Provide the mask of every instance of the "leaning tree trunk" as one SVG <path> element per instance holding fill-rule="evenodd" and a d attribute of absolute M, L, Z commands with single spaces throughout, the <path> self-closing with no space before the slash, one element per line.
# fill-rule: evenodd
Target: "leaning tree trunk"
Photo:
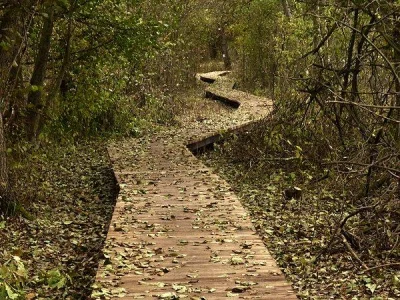
<path fill-rule="evenodd" d="M 9 2 L 3 6 L 4 13 L 0 20 L 0 43 L 7 46 L 0 47 L 0 215 L 4 213 L 10 201 L 9 194 L 9 180 L 8 175 L 7 152 L 6 139 L 3 113 L 9 103 L 9 95 L 10 93 L 9 80 L 14 59 L 14 53 L 18 46 L 14 41 L 18 39 L 19 29 L 19 16 L 20 8 L 16 5 Z"/>
<path fill-rule="evenodd" d="M 31 91 L 29 92 L 28 99 L 27 126 L 27 136 L 29 140 L 35 140 L 37 136 L 40 119 L 44 106 L 42 97 L 43 89 L 51 43 L 51 38 L 53 33 L 54 21 L 54 8 L 49 6 L 48 15 L 45 19 L 41 33 L 41 35 L 38 52 L 35 62 L 34 68 L 30 83 L 31 85 Z"/>

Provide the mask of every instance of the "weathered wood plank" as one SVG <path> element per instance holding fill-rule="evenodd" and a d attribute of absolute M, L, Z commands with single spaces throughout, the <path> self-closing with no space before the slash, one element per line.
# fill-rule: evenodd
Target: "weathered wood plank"
<path fill-rule="evenodd" d="M 210 122 L 187 122 L 182 128 L 157 133 L 147 139 L 128 139 L 109 146 L 109 153 L 120 188 L 120 192 L 110 226 L 105 249 L 105 258 L 98 270 L 93 299 L 184 299 L 223 299 L 229 297 L 238 297 L 242 299 L 296 299 L 295 294 L 254 229 L 250 218 L 229 185 L 193 156 L 186 146 L 201 147 L 212 141 L 223 132 L 242 128 L 269 115 L 271 111 L 271 101 L 239 92 L 226 89 L 221 91 L 213 90 L 242 103 L 237 110 L 210 116 Z"/>

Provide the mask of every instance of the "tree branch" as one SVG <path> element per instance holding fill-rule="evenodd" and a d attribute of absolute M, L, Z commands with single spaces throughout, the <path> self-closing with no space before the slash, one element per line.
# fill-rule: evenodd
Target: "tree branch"
<path fill-rule="evenodd" d="M 335 22 L 332 26 L 328 32 L 316 47 L 305 54 L 301 57 L 302 59 L 307 57 L 308 56 L 312 54 L 316 54 L 325 43 L 330 37 L 338 27 L 338 24 Z"/>

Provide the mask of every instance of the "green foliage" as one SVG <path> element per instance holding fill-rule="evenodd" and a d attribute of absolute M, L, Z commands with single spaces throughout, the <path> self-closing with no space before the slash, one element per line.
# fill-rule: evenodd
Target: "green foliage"
<path fill-rule="evenodd" d="M 38 145 L 25 137 L 27 111 L 35 110 L 43 119 L 39 127 L 39 139 L 51 142 L 68 142 L 86 137 L 117 135 L 140 136 L 160 125 L 174 125 L 177 106 L 183 103 L 176 95 L 193 85 L 194 75 L 200 68 L 223 68 L 220 62 L 208 62 L 212 51 L 221 60 L 225 45 L 233 59 L 233 66 L 239 81 L 239 86 L 273 98 L 277 123 L 260 126 L 235 155 L 262 174 L 265 166 L 272 165 L 278 169 L 264 179 L 276 184 L 268 184 L 265 194 L 278 202 L 282 180 L 292 186 L 303 180 L 307 182 L 327 171 L 320 163 L 342 162 L 333 169 L 338 181 L 352 191 L 345 196 L 338 196 L 326 186 L 312 196 L 308 208 L 314 213 L 322 202 L 328 206 L 316 219 L 314 227 L 326 231 L 331 224 L 327 216 L 332 200 L 341 203 L 340 209 L 335 206 L 331 215 L 334 220 L 360 206 L 377 205 L 377 210 L 352 219 L 348 224 L 362 237 L 373 231 L 380 242 L 373 244 L 373 239 L 364 238 L 366 253 L 374 257 L 389 249 L 391 255 L 398 255 L 398 215 L 397 211 L 398 189 L 399 111 L 392 106 L 399 106 L 398 66 L 400 59 L 398 40 L 400 6 L 396 1 L 352 2 L 289 1 L 293 13 L 290 18 L 283 13 L 281 1 L 266 0 L 236 1 L 135 0 L 131 1 L 95 0 L 80 1 L 64 0 L 46 0 L 33 4 L 29 1 L 10 2 L 0 13 L 1 32 L 0 39 L 1 64 L 0 75 L 1 107 L 4 112 L 8 145 L 5 150 L 12 159 L 12 170 L 23 170 L 22 160 L 33 157 Z M 19 298 L 26 279 L 22 263 L 16 255 L 3 265 L 0 274 L 0 298 Z M 43 31 L 43 26 L 53 9 L 56 15 L 44 82 L 29 84 Z M 276 219 L 277 228 L 269 228 L 267 232 L 277 232 L 279 247 L 288 242 L 286 235 L 296 237 L 302 230 L 296 226 L 312 227 L 304 219 L 295 224 Z M 71 279 L 64 272 L 54 268 L 37 279 L 50 289 L 63 289 Z M 309 272 L 313 257 L 296 254 L 291 258 L 278 248 L 284 263 L 294 263 L 296 271 L 303 275 Z M 378 280 L 358 278 L 349 282 L 347 288 L 362 286 L 370 297 L 380 292 Z M 26 104 L 26 96 L 30 91 L 42 95 L 38 105 Z M 306 167 L 309 162 L 316 162 L 317 168 L 300 172 L 298 167 Z M 301 217 L 298 200 L 287 203 Z M 7 12 L 15 18 L 8 25 L 3 18 Z M 392 283 L 398 286 L 398 277 L 394 276 Z M 266 218 L 276 218 L 267 212 Z"/>
<path fill-rule="evenodd" d="M 294 96 L 296 87 L 289 83 L 289 78 L 303 75 L 306 70 L 305 65 L 299 63 L 298 59 L 308 48 L 314 35 L 312 29 L 312 23 L 307 18 L 295 18 L 289 19 L 283 15 L 281 3 L 269 0 L 261 0 L 259 1 L 252 1 L 249 5 L 244 7 L 238 15 L 238 21 L 232 25 L 232 31 L 235 37 L 234 44 L 235 49 L 238 53 L 237 62 L 237 71 L 244 87 L 253 91 L 260 90 L 274 98 L 281 99 L 287 99 Z"/>
<path fill-rule="evenodd" d="M 44 279 L 45 279 L 47 284 L 49 288 L 54 289 L 60 289 L 65 287 L 67 283 L 68 279 L 68 276 L 63 275 L 58 269 L 53 269 L 43 274 Z"/>
<path fill-rule="evenodd" d="M 9 300 L 24 299 L 25 294 L 23 289 L 25 285 L 28 280 L 28 275 L 23 262 L 20 257 L 16 256 L 12 256 L 9 260 L 4 263 L 0 268 L 0 299 L 11 299 Z"/>
<path fill-rule="evenodd" d="M 116 2 L 114 1 L 88 1 L 74 12 L 77 17 L 89 21 L 76 24 L 74 36 L 71 47 L 73 53 L 84 53 L 75 58 L 68 71 L 63 82 L 63 91 L 50 108 L 48 122 L 41 137 L 69 139 L 81 136 L 106 135 L 111 133 L 136 135 L 152 127 L 151 123 L 173 123 L 171 109 L 174 105 L 171 99 L 175 93 L 185 87 L 188 82 L 193 82 L 194 78 L 192 74 L 198 61 L 197 55 L 190 54 L 201 44 L 197 33 L 203 30 L 192 31 L 198 25 L 196 21 L 181 18 L 189 10 L 185 3 L 178 1 L 174 4 L 159 3 L 155 1 Z M 60 21 L 56 30 L 67 31 L 67 24 Z M 63 52 L 63 48 L 54 45 L 56 51 Z"/>
<path fill-rule="evenodd" d="M 73 52 L 84 52 L 84 56 L 77 59 L 71 66 L 64 80 L 64 92 L 52 104 L 49 116 L 51 121 L 45 129 L 44 134 L 68 139 L 80 136 L 99 135 L 109 132 L 129 132 L 130 124 L 138 118 L 138 101 L 141 91 L 147 88 L 134 83 L 140 81 L 135 78 L 148 77 L 145 69 L 147 61 L 154 58 L 156 51 L 161 48 L 163 44 L 158 40 L 168 27 L 161 21 L 153 19 L 144 20 L 141 7 L 125 2 L 116 3 L 112 1 L 89 1 L 84 5 L 80 6 L 75 14 L 81 18 L 88 19 L 91 25 L 89 29 L 84 23 L 76 25 L 75 32 L 79 39 L 73 39 L 71 47 Z M 140 118 L 147 118 L 142 114 Z M 60 22 L 60 26 L 66 26 Z M 151 90 L 145 92 L 151 94 Z"/>

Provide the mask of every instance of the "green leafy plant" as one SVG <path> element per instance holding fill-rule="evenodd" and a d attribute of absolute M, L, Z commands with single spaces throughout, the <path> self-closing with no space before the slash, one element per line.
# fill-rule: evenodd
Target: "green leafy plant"
<path fill-rule="evenodd" d="M 23 289 L 28 277 L 28 275 L 23 262 L 19 256 L 14 256 L 7 261 L 4 265 L 0 267 L 0 299 L 23 299 L 25 294 Z"/>
<path fill-rule="evenodd" d="M 57 269 L 53 269 L 45 273 L 45 275 L 47 284 L 50 288 L 62 289 L 61 288 L 65 287 L 69 279 L 68 275 L 65 275 Z"/>

